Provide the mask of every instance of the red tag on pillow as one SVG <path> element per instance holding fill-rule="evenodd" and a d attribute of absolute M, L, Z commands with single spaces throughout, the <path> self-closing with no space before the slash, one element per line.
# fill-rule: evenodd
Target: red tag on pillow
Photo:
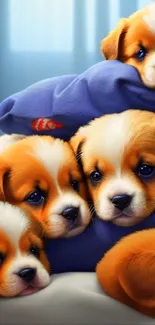
<path fill-rule="evenodd" d="M 59 128 L 63 128 L 64 125 L 61 123 L 59 123 L 47 118 L 41 118 L 34 120 L 32 123 L 32 129 L 35 131 L 40 131 L 53 130 Z"/>

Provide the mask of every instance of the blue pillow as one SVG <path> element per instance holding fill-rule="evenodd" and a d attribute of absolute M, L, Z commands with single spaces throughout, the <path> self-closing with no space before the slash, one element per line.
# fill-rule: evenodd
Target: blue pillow
<path fill-rule="evenodd" d="M 65 139 L 69 139 L 77 130 L 80 126 L 85 124 L 94 118 L 109 113 L 115 113 L 132 108 L 143 109 L 155 111 L 155 91 L 144 86 L 140 80 L 137 71 L 132 67 L 117 61 L 103 61 L 93 66 L 81 75 L 75 75 L 63 76 L 44 80 L 33 85 L 20 92 L 13 95 L 3 101 L 0 105 L 0 128 L 3 132 L 10 133 L 22 133 L 27 135 L 34 134 L 48 134 Z"/>

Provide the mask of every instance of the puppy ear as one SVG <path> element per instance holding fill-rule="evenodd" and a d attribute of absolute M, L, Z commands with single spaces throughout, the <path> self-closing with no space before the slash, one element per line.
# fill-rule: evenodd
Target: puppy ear
<path fill-rule="evenodd" d="M 126 18 L 122 18 L 119 23 L 117 27 L 105 38 L 101 41 L 101 48 L 100 46 L 101 51 L 105 57 L 106 60 L 114 60 L 118 59 L 119 55 L 119 49 L 122 36 L 127 32 L 128 26 L 128 19 Z"/>
<path fill-rule="evenodd" d="M 10 168 L 6 162 L 4 161 L 2 157 L 0 157 L 0 201 L 4 201 L 6 200 L 4 187 L 6 178 L 10 169 Z"/>
<path fill-rule="evenodd" d="M 81 157 L 82 147 L 85 142 L 87 137 L 87 132 L 88 134 L 87 129 L 88 129 L 87 126 L 85 127 L 81 127 L 77 132 L 70 140 L 70 144 L 76 156 L 79 163 L 81 162 Z"/>

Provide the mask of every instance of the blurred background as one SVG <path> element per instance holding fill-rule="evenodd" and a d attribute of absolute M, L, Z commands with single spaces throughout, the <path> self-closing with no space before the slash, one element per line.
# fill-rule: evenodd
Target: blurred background
<path fill-rule="evenodd" d="M 105 37 L 109 31 L 115 27 L 120 17 L 126 17 L 138 9 L 150 3 L 148 0 L 0 0 L 0 101 L 11 94 L 19 91 L 33 83 L 39 80 L 63 74 L 80 73 L 92 65 L 103 60 L 99 49 L 101 39 Z"/>

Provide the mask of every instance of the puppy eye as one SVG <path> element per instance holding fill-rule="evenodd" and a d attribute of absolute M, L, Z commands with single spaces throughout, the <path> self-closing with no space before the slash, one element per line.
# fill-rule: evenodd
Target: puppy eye
<path fill-rule="evenodd" d="M 100 182 L 101 178 L 102 180 L 102 175 L 100 171 L 96 170 L 97 171 L 93 171 L 90 175 L 90 179 L 92 183 L 92 184 L 96 184 L 96 183 Z"/>
<path fill-rule="evenodd" d="M 42 190 L 38 189 L 34 190 L 36 191 L 30 193 L 25 199 L 26 202 L 31 205 L 37 205 L 35 206 L 43 205 L 45 200 L 45 194 Z"/>
<path fill-rule="evenodd" d="M 138 170 L 137 171 L 140 178 L 145 180 L 146 179 L 153 178 L 151 177 L 155 176 L 155 168 L 153 166 L 146 164 L 143 163 L 138 166 Z"/>
<path fill-rule="evenodd" d="M 0 253 L 0 267 L 3 263 L 5 258 L 5 255 L 2 253 Z"/>
<path fill-rule="evenodd" d="M 79 190 L 79 182 L 75 180 L 74 179 L 71 183 L 71 185 L 76 192 L 80 191 Z"/>
<path fill-rule="evenodd" d="M 34 245 L 32 245 L 30 249 L 30 253 L 34 256 L 38 258 L 39 258 L 40 253 L 39 248 Z"/>
<path fill-rule="evenodd" d="M 138 61 L 143 61 L 146 55 L 147 55 L 147 51 L 145 47 L 141 46 L 139 50 L 135 55 L 135 56 Z"/>

